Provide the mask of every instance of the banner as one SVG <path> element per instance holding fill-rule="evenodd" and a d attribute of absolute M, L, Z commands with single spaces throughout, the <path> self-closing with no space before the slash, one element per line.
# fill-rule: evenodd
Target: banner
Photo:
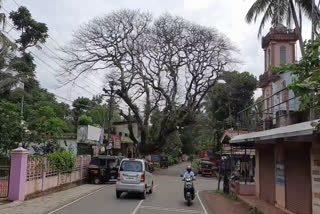
<path fill-rule="evenodd" d="M 112 135 L 113 144 L 113 148 L 116 149 L 121 149 L 121 137 L 118 135 Z"/>

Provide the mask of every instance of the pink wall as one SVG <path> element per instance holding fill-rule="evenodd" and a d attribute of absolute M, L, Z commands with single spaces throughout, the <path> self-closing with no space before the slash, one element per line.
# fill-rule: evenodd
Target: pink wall
<path fill-rule="evenodd" d="M 34 193 L 43 191 L 60 186 L 60 185 L 67 184 L 74 182 L 79 181 L 86 178 L 88 173 L 87 174 L 87 169 L 89 165 L 91 158 L 90 156 L 78 156 L 77 158 L 81 160 L 79 164 L 78 168 L 69 173 L 58 173 L 58 174 L 46 177 L 47 176 L 43 176 L 37 179 L 26 181 L 26 195 L 29 195 Z"/>
<path fill-rule="evenodd" d="M 286 46 L 286 57 L 287 63 L 293 63 L 294 61 L 294 55 L 293 57 L 294 50 L 291 50 L 295 47 L 290 43 L 278 43 L 278 42 L 274 44 L 274 60 L 274 65 L 279 66 L 280 64 L 280 47 L 284 46 L 285 48 Z"/>

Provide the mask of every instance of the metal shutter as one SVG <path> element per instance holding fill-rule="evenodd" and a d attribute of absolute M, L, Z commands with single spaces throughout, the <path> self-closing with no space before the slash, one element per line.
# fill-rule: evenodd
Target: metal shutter
<path fill-rule="evenodd" d="M 275 202 L 275 173 L 274 152 L 273 147 L 271 144 L 270 146 L 264 147 L 260 149 L 259 148 L 260 170 L 260 197 L 264 200 L 272 204 L 276 203 Z"/>
<path fill-rule="evenodd" d="M 295 213 L 303 214 L 307 214 L 312 213 L 312 195 L 311 191 L 310 152 L 310 148 L 309 144 L 304 143 L 300 143 L 300 145 L 293 145 L 286 149 L 285 165 L 286 187 L 286 205 L 287 209 Z"/>

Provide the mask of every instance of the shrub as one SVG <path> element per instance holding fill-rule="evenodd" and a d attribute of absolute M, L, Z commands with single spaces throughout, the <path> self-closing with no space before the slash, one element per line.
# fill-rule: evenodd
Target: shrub
<path fill-rule="evenodd" d="M 169 155 L 168 158 L 168 163 L 170 166 L 176 164 L 180 163 L 179 162 L 179 158 L 174 156 Z"/>
<path fill-rule="evenodd" d="M 49 162 L 50 166 L 60 171 L 70 171 L 72 170 L 74 166 L 76 161 L 74 156 L 73 156 L 71 152 L 64 151 L 62 152 L 55 152 L 47 155 L 47 158 Z"/>
<path fill-rule="evenodd" d="M 192 167 L 194 170 L 198 170 L 200 168 L 201 160 L 200 159 L 196 159 L 192 161 Z"/>

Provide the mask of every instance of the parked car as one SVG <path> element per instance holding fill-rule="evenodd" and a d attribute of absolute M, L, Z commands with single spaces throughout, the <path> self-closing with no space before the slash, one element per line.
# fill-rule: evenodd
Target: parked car
<path fill-rule="evenodd" d="M 168 163 L 168 157 L 166 156 L 161 156 L 160 159 L 160 168 L 168 168 L 169 164 Z"/>
<path fill-rule="evenodd" d="M 116 191 L 116 197 L 120 199 L 122 192 L 134 192 L 139 194 L 142 199 L 144 199 L 147 193 L 151 194 L 153 189 L 153 178 L 151 170 L 149 164 L 149 162 L 143 159 L 127 159 L 127 158 L 122 160 L 120 166 L 119 171 L 117 176 Z"/>
<path fill-rule="evenodd" d="M 124 157 L 108 156 L 104 155 L 100 155 L 92 158 L 88 168 L 88 175 L 90 183 L 98 184 L 111 181 L 113 180 L 115 181 L 117 177 L 118 170 L 120 163 L 123 158 Z"/>
<path fill-rule="evenodd" d="M 202 176 L 212 176 L 216 174 L 215 171 L 217 169 L 212 162 L 208 161 L 206 161 L 202 160 L 200 163 L 200 167 L 198 173 L 198 174 L 202 174 Z"/>

